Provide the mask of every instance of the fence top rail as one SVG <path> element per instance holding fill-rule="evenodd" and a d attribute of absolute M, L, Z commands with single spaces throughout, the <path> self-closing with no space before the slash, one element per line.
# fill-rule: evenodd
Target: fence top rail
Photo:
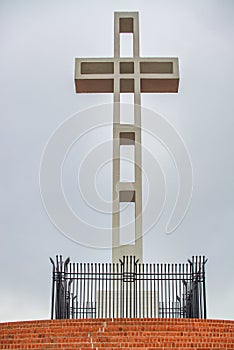
<path fill-rule="evenodd" d="M 87 273 L 87 271 L 95 273 L 95 272 L 112 271 L 116 273 L 121 273 L 126 267 L 134 269 L 134 272 L 143 273 L 156 273 L 160 274 L 165 273 L 165 274 L 172 273 L 170 274 L 182 273 L 188 271 L 194 272 L 198 272 L 203 269 L 207 261 L 206 256 L 194 256 L 185 263 L 139 263 L 138 260 L 135 260 L 135 257 L 129 256 L 124 257 L 124 259 L 118 263 L 94 263 L 84 262 L 76 263 L 70 262 L 70 258 L 67 258 L 64 262 L 61 256 L 56 255 L 56 263 L 51 257 L 50 260 L 53 266 L 54 271 L 59 272 L 71 272 Z"/>

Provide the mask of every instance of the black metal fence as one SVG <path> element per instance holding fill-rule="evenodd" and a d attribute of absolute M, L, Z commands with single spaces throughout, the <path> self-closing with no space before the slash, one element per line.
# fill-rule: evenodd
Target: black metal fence
<path fill-rule="evenodd" d="M 118 263 L 71 263 L 69 258 L 63 261 L 62 256 L 56 256 L 55 262 L 50 258 L 53 265 L 51 319 L 94 318 L 188 318 L 206 318 L 207 314 L 206 309 L 205 264 L 207 260 L 204 256 L 194 257 L 185 264 L 141 264 L 133 256 L 125 257 Z"/>

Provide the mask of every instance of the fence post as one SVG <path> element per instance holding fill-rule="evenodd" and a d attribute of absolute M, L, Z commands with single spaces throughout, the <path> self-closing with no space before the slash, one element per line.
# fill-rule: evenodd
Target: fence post
<path fill-rule="evenodd" d="M 49 258 L 51 262 L 53 267 L 52 270 L 52 287 L 51 302 L 51 320 L 53 320 L 54 316 L 54 297 L 55 281 L 55 264 L 52 258 L 51 257 Z"/>
<path fill-rule="evenodd" d="M 207 317 L 207 313 L 206 300 L 206 286 L 205 282 L 206 278 L 205 273 L 205 265 L 208 259 L 205 259 L 205 256 L 203 256 L 202 270 L 203 276 L 203 293 L 204 309 L 204 319 L 208 318 Z"/>

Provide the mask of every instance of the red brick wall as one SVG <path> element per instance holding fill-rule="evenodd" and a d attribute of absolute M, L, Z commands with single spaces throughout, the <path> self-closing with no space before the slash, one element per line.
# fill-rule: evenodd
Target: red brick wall
<path fill-rule="evenodd" d="M 0 349 L 86 349 L 122 349 L 135 348 L 139 350 L 148 349 L 148 350 L 159 349 L 190 349 L 209 350 L 234 349 L 234 321 L 181 319 L 113 319 L 99 319 L 95 320 L 54 320 L 20 322 L 0 323 Z"/>

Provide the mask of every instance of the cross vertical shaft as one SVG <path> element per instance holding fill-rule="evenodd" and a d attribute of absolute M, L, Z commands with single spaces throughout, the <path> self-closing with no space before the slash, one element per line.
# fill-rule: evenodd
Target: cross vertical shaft
<path fill-rule="evenodd" d="M 113 202 L 112 225 L 112 261 L 117 262 L 124 256 L 134 255 L 142 262 L 142 182 L 141 159 L 141 111 L 140 106 L 141 102 L 140 89 L 140 76 L 138 60 L 139 56 L 139 24 L 138 13 L 115 13 L 114 24 L 114 54 L 115 68 L 113 106 Z M 135 202 L 135 216 L 134 220 L 135 230 L 135 242 L 131 244 L 120 245 L 120 232 L 121 228 L 120 221 L 120 202 Z M 135 182 L 120 182 L 120 148 L 122 144 L 128 144 L 128 138 L 134 146 L 134 172 Z M 134 74 L 129 79 L 129 73 L 125 74 L 121 72 L 120 65 L 120 35 L 123 33 L 132 33 L 133 39 L 133 56 L 129 63 L 133 65 L 133 70 Z M 134 124 L 120 124 L 120 115 L 121 111 L 120 104 L 120 94 L 124 91 L 129 90 L 124 86 L 128 83 L 132 85 L 134 97 Z"/>

